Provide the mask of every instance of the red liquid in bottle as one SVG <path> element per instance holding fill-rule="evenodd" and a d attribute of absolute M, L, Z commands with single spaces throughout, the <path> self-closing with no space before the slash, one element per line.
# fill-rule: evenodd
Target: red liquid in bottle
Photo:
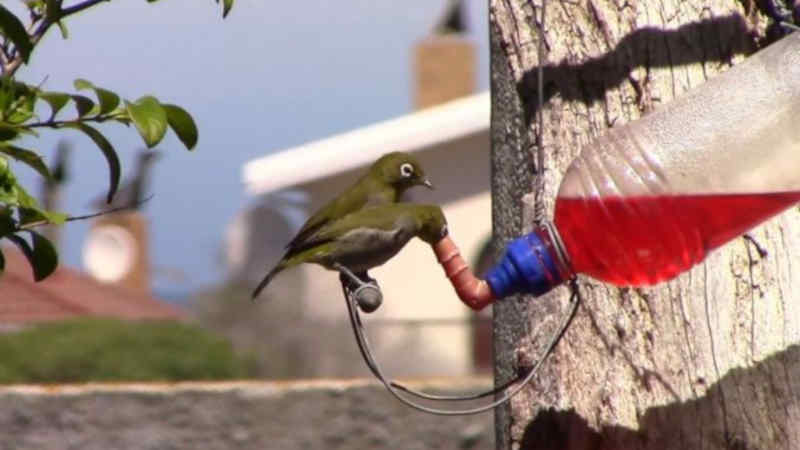
<path fill-rule="evenodd" d="M 674 277 L 702 260 L 710 250 L 716 248 L 800 200 L 800 191 L 757 194 L 726 194 L 577 198 L 561 197 L 557 199 L 554 221 L 562 239 L 573 270 L 600 280 L 620 285 L 641 285 L 652 284 Z"/>

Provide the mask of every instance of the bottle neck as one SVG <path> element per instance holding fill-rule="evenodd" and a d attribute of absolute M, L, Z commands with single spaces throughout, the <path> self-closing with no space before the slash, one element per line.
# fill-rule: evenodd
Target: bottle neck
<path fill-rule="evenodd" d="M 575 277 L 575 272 L 573 269 L 563 241 L 554 223 L 550 222 L 546 222 L 537 230 L 543 230 L 542 233 L 547 233 L 548 245 L 552 247 L 555 258 L 556 267 L 563 280 L 569 280 Z"/>
<path fill-rule="evenodd" d="M 501 261 L 488 272 L 486 278 L 496 299 L 517 293 L 527 293 L 536 296 L 542 295 L 575 275 L 569 264 L 568 259 L 558 232 L 552 224 L 548 223 L 528 234 L 511 241 L 506 247 L 506 251 Z"/>

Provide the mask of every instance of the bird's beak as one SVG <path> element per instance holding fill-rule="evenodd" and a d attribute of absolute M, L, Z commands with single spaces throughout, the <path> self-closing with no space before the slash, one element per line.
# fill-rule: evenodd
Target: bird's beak
<path fill-rule="evenodd" d="M 423 179 L 421 184 L 432 190 L 434 190 L 435 189 L 433 185 L 430 181 L 430 180 L 426 178 L 424 179 Z"/>

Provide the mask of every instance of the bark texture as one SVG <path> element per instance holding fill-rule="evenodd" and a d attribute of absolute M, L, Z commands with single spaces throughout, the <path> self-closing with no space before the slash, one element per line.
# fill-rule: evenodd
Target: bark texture
<path fill-rule="evenodd" d="M 705 262 L 671 282 L 645 289 L 619 288 L 581 278 L 583 302 L 574 322 L 536 380 L 496 416 L 498 448 L 553 449 L 800 449 L 800 276 L 793 271 L 800 263 L 800 213 L 794 208 L 751 232 L 768 253 L 763 259 L 751 244 L 740 238 L 711 254 Z M 732 66 L 764 44 L 765 20 L 755 9 L 755 2 L 727 0 L 663 0 L 648 2 L 605 0 L 547 1 L 544 77 L 544 128 L 539 130 L 535 120 L 538 104 L 536 69 L 538 36 L 535 22 L 540 16 L 542 1 L 490 0 L 493 105 L 492 120 L 494 219 L 499 244 L 530 228 L 533 208 L 539 203 L 550 218 L 561 174 L 583 145 L 608 128 L 636 119 Z M 566 287 L 543 297 L 504 300 L 495 306 L 495 348 L 498 380 L 509 379 L 520 365 L 531 364 L 567 305 Z M 546 157 L 543 172 L 534 167 L 540 137 Z M 545 177 L 544 189 L 522 198 L 524 193 L 533 192 L 539 172 Z"/>

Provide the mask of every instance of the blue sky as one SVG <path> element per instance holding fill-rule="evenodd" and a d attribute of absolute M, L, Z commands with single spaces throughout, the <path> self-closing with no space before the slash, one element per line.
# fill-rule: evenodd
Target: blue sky
<path fill-rule="evenodd" d="M 399 115 L 410 111 L 411 76 L 409 59 L 412 44 L 427 34 L 446 1 L 305 0 L 301 2 L 239 0 L 225 21 L 213 0 L 164 0 L 151 5 L 142 0 L 104 3 L 69 20 L 70 38 L 64 41 L 54 29 L 33 53 L 31 65 L 20 70 L 19 78 L 36 85 L 46 78 L 45 90 L 72 90 L 72 80 L 82 77 L 131 99 L 147 94 L 184 107 L 195 117 L 201 134 L 196 150 L 189 154 L 172 134 L 158 147 L 165 155 L 155 167 L 151 189 L 155 195 L 144 211 L 152 222 L 151 252 L 155 269 L 155 290 L 170 295 L 191 292 L 225 280 L 221 255 L 225 226 L 252 200 L 243 193 L 241 165 L 252 158 L 318 138 Z M 64 209 L 71 214 L 90 213 L 89 202 L 107 188 L 107 171 L 102 156 L 84 136 L 68 135 L 75 146 L 72 163 L 73 178 L 67 189 Z M 479 89 L 488 88 L 488 50 L 486 1 L 468 0 L 468 20 L 479 51 Z M 101 127 L 123 156 L 123 171 L 132 169 L 133 157 L 142 144 L 135 130 L 112 124 Z M 81 266 L 80 253 L 88 222 L 67 224 L 61 261 L 71 266 Z M 49 156 L 62 133 L 43 133 L 40 139 L 25 143 Z M 36 176 L 20 167 L 23 180 L 36 192 Z M 185 277 L 165 277 L 166 273 L 183 273 Z"/>

